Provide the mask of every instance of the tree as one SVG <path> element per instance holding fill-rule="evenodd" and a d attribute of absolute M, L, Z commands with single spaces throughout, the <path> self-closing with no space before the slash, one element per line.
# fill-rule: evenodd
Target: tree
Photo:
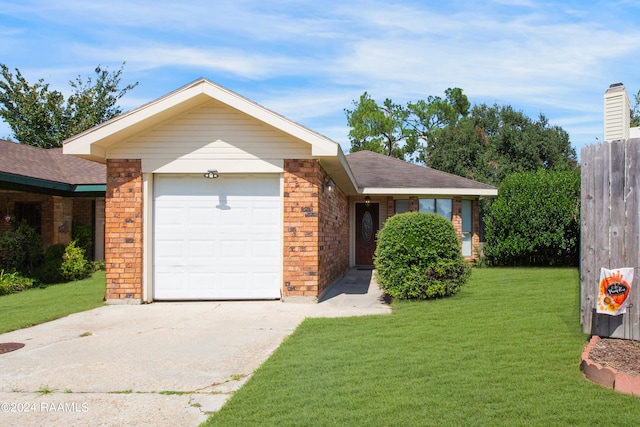
<path fill-rule="evenodd" d="M 450 88 L 445 91 L 446 97 L 429 96 L 426 101 L 409 102 L 405 107 L 387 98 L 381 106 L 366 92 L 360 97 L 359 101 L 353 101 L 355 109 L 345 111 L 350 129 L 349 136 L 351 143 L 351 152 L 362 150 L 369 150 L 390 156 L 412 161 L 424 160 L 424 151 L 425 145 L 429 138 L 439 130 L 447 126 L 455 125 L 461 117 L 467 116 L 470 103 L 460 88 Z"/>
<path fill-rule="evenodd" d="M 381 106 L 365 91 L 358 102 L 354 101 L 355 110 L 345 110 L 350 128 L 349 137 L 352 144 L 351 152 L 363 150 L 368 150 L 398 158 L 404 158 L 406 154 L 411 155 L 415 152 L 418 142 L 415 135 L 407 125 L 408 110 L 399 105 L 393 103 L 388 97 Z"/>
<path fill-rule="evenodd" d="M 433 168 L 494 185 L 498 185 L 508 174 L 524 171 L 534 171 L 538 169 L 573 168 L 577 165 L 575 150 L 571 147 L 568 134 L 560 127 L 550 125 L 547 119 L 542 113 L 537 120 L 533 120 L 509 106 L 503 106 L 482 104 L 474 106 L 470 116 L 461 118 L 455 125 L 448 126 L 432 136 L 426 148 L 426 164 Z"/>
<path fill-rule="evenodd" d="M 500 186 L 498 195 L 485 216 L 486 228 L 486 243 L 484 247 L 484 254 L 491 265 L 558 265 L 575 266 L 578 262 L 580 232 L 579 228 L 580 206 L 580 168 L 575 168 L 570 170 L 550 170 L 540 169 L 534 172 L 521 172 L 510 175 L 503 180 Z"/>
<path fill-rule="evenodd" d="M 640 90 L 635 94 L 634 99 L 635 97 L 635 103 L 631 110 L 631 115 L 630 126 L 633 127 L 639 127 L 640 125 Z"/>
<path fill-rule="evenodd" d="M 119 90 L 124 63 L 120 69 L 111 73 L 100 66 L 95 68 L 95 80 L 89 77 L 84 81 L 79 75 L 75 81 L 69 81 L 72 93 L 66 101 L 61 92 L 49 89 L 49 84 L 42 79 L 31 86 L 16 67 L 14 76 L 6 65 L 0 63 L 0 115 L 10 126 L 17 141 L 24 144 L 48 148 L 60 147 L 63 140 L 105 121 L 123 112 L 116 104 L 128 91 L 136 87 L 138 83 L 130 84 Z"/>

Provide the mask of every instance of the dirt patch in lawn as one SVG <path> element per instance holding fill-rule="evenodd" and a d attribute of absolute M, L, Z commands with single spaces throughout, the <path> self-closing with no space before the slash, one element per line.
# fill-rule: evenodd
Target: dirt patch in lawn
<path fill-rule="evenodd" d="M 619 372 L 625 373 L 631 376 L 640 376 L 640 342 L 632 340 L 601 338 L 593 348 L 589 354 L 589 359 L 594 362 L 604 366 L 612 368 Z"/>

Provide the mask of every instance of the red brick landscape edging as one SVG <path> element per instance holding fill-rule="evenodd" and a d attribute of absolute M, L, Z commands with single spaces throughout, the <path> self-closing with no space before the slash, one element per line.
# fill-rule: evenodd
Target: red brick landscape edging
<path fill-rule="evenodd" d="M 591 381 L 613 389 L 618 392 L 640 396 L 640 376 L 633 377 L 625 373 L 616 370 L 610 367 L 604 366 L 592 361 L 589 357 L 590 353 L 601 338 L 597 336 L 593 336 L 581 356 L 581 368 L 586 378 Z"/>

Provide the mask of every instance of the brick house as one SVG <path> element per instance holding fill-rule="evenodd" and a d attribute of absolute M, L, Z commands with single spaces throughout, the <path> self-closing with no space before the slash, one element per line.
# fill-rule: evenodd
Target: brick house
<path fill-rule="evenodd" d="M 371 265 L 376 232 L 391 214 L 412 210 L 439 212 L 451 219 L 459 234 L 465 256 L 472 260 L 480 243 L 478 235 L 479 223 L 478 198 L 498 194 L 494 187 L 369 152 L 346 155 L 336 143 L 203 78 L 161 98 L 65 141 L 64 153 L 107 164 L 105 255 L 107 267 L 107 301 L 111 303 L 136 303 L 160 300 L 271 299 L 316 299 L 351 266 Z"/>
<path fill-rule="evenodd" d="M 44 248 L 54 244 L 68 244 L 71 240 L 73 224 L 90 226 L 93 231 L 93 259 L 104 259 L 104 205 L 106 170 L 104 164 L 64 155 L 61 148 L 55 149 L 46 149 L 0 140 L 0 233 L 11 230 L 16 224 L 25 223 L 33 227 L 41 235 Z"/>

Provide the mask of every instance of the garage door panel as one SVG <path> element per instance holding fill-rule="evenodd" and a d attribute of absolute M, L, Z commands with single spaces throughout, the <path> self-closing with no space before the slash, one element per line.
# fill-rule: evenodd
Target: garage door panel
<path fill-rule="evenodd" d="M 219 246 L 217 242 L 208 240 L 192 240 L 188 242 L 189 250 L 185 255 L 184 263 L 187 265 L 205 265 L 212 259 L 219 256 Z"/>
<path fill-rule="evenodd" d="M 208 227 L 206 228 L 216 227 L 216 224 L 211 221 L 215 218 L 215 206 L 197 206 L 195 207 L 190 207 L 188 211 L 188 222 L 183 225 L 190 228 L 197 227 Z"/>
<path fill-rule="evenodd" d="M 249 224 L 250 216 L 250 211 L 248 207 L 240 207 L 233 209 L 221 212 L 219 215 L 221 227 L 225 228 L 228 227 L 247 227 L 250 223 Z"/>
<path fill-rule="evenodd" d="M 167 226 L 174 226 L 182 228 L 184 225 L 183 220 L 185 213 L 185 209 L 180 207 L 171 207 L 159 205 L 156 205 L 156 210 L 162 213 L 156 217 L 158 221 L 158 225 Z"/>
<path fill-rule="evenodd" d="M 280 297 L 282 258 L 282 204 L 280 196 L 280 180 L 278 175 L 231 175 L 212 180 L 207 180 L 195 175 L 187 176 L 155 175 L 154 184 L 154 299 L 170 300 L 225 299 L 272 299 Z"/>

